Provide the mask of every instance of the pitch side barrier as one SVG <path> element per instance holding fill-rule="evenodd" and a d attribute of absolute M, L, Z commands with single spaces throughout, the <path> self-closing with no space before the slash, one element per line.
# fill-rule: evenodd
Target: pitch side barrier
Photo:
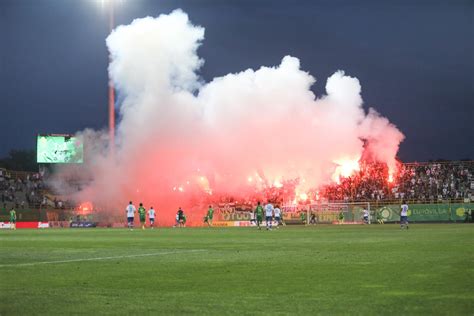
<path fill-rule="evenodd" d="M 385 222 L 398 222 L 400 218 L 400 204 L 398 203 L 379 205 L 376 206 L 369 202 L 361 202 L 359 203 L 326 203 L 290 206 L 283 207 L 285 214 L 298 214 L 301 219 L 301 213 L 305 213 L 305 220 L 308 225 L 314 213 L 316 223 L 350 224 L 364 223 L 363 214 L 366 209 L 370 214 L 368 223 L 378 223 L 379 220 Z M 471 215 L 467 216 L 472 219 L 471 212 L 474 208 L 474 203 L 470 202 L 449 202 L 445 203 L 425 203 L 409 204 L 409 209 L 408 213 L 410 222 L 465 222 L 467 213 Z"/>
<path fill-rule="evenodd" d="M 333 224 L 364 224 L 364 209 L 369 212 L 368 224 L 373 224 L 382 221 L 386 223 L 394 222 L 398 222 L 400 218 L 400 204 L 399 200 L 385 203 L 359 202 L 343 203 L 323 202 L 315 204 L 295 205 L 282 205 L 284 223 L 288 225 L 294 224 L 297 225 L 318 223 Z M 455 202 L 433 203 L 408 203 L 409 207 L 409 220 L 412 222 L 464 222 L 466 218 L 466 212 L 471 212 L 474 208 L 474 203 L 470 202 L 454 201 Z M 217 208 L 214 220 L 215 226 L 252 226 L 252 217 L 253 209 L 236 205 L 222 209 Z"/>

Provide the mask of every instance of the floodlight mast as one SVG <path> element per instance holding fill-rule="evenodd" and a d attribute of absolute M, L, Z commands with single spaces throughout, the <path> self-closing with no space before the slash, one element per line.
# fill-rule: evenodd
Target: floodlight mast
<path fill-rule="evenodd" d="M 115 142 L 115 91 L 112 80 L 109 73 L 108 80 L 108 117 L 109 139 L 109 150 L 111 158 L 115 157 L 114 156 Z M 107 6 L 108 11 L 109 23 L 109 33 L 111 33 L 115 26 L 115 7 L 116 3 L 123 4 L 124 0 L 100 0 L 101 6 L 103 10 Z M 109 65 L 112 60 L 109 53 Z"/>
<path fill-rule="evenodd" d="M 115 153 L 114 151 L 115 145 L 115 90 L 109 73 L 108 88 L 108 107 L 109 121 L 109 150 L 112 159 Z M 115 20 L 114 17 L 114 1 L 110 1 L 109 6 L 109 32 L 111 33 L 114 27 Z M 109 53 L 109 65 L 111 61 L 111 57 Z"/>

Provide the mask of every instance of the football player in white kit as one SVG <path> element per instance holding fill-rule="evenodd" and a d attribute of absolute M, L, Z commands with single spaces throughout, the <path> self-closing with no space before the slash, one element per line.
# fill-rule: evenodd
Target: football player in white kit
<path fill-rule="evenodd" d="M 152 205 L 151 207 L 148 211 L 148 213 L 151 229 L 154 229 L 155 215 L 155 211 Z"/>
<path fill-rule="evenodd" d="M 368 210 L 366 209 L 364 209 L 363 212 L 363 218 L 364 224 L 369 224 L 369 215 L 370 215 Z"/>
<path fill-rule="evenodd" d="M 279 205 L 276 205 L 275 209 L 274 207 L 274 213 L 275 221 L 276 221 L 278 225 L 277 227 L 278 229 L 281 224 L 282 224 L 281 217 L 281 208 L 280 210 Z"/>
<path fill-rule="evenodd" d="M 136 207 L 133 204 L 131 200 L 126 208 L 127 219 L 128 227 L 131 230 L 133 230 L 133 226 L 134 216 L 136 211 Z"/>
<path fill-rule="evenodd" d="M 272 228 L 273 213 L 274 209 L 273 205 L 272 205 L 269 201 L 265 207 L 266 228 L 267 230 L 271 230 Z"/>
<path fill-rule="evenodd" d="M 402 230 L 405 226 L 406 229 L 409 229 L 408 222 L 408 210 L 409 208 L 405 201 L 403 201 L 401 206 L 400 217 L 400 225 Z"/>
<path fill-rule="evenodd" d="M 254 213 L 251 209 L 249 213 L 250 219 L 250 223 L 251 225 L 255 224 L 256 225 L 255 213 Z"/>

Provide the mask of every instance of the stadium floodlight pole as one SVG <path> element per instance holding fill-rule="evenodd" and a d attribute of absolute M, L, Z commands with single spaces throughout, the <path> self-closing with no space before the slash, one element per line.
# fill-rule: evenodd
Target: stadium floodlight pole
<path fill-rule="evenodd" d="M 108 88 L 108 117 L 109 139 L 109 150 L 112 158 L 114 157 L 115 139 L 115 91 L 112 80 L 109 73 Z M 116 2 L 123 3 L 123 0 L 99 0 L 103 9 L 106 5 L 108 7 L 109 23 L 109 30 L 110 34 L 113 30 L 115 25 L 115 11 L 114 7 Z M 110 54 L 109 57 L 109 65 L 111 61 Z"/>
<path fill-rule="evenodd" d="M 112 158 L 114 157 L 115 137 L 115 90 L 112 81 L 109 74 L 108 87 L 108 111 L 109 133 L 109 150 Z M 114 14 L 114 0 L 109 5 L 109 33 L 111 33 L 114 27 L 114 21 L 115 23 Z M 109 57 L 109 65 L 111 61 L 110 54 Z"/>

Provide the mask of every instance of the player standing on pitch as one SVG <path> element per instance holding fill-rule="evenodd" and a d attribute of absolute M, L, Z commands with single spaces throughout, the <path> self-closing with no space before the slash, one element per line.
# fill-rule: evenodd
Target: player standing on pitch
<path fill-rule="evenodd" d="M 260 224 L 262 223 L 263 217 L 263 207 L 261 205 L 260 201 L 259 201 L 254 213 L 255 213 L 256 217 L 256 220 L 259 231 L 261 229 Z"/>
<path fill-rule="evenodd" d="M 213 215 L 214 211 L 211 205 L 209 205 L 209 208 L 207 212 L 207 223 L 209 227 L 212 226 Z"/>
<path fill-rule="evenodd" d="M 300 214 L 300 218 L 303 224 L 305 225 L 307 224 L 306 217 L 306 213 L 305 211 L 301 211 Z"/>
<path fill-rule="evenodd" d="M 139 206 L 138 210 L 140 222 L 143 230 L 145 229 L 146 219 L 146 210 L 143 206 L 143 203 L 140 203 Z"/>
<path fill-rule="evenodd" d="M 136 209 L 131 200 L 126 208 L 127 220 L 128 228 L 131 230 L 133 230 L 134 215 L 135 215 Z"/>
<path fill-rule="evenodd" d="M 177 218 L 179 227 L 184 227 L 185 223 L 185 219 L 184 212 L 180 206 L 177 213 Z"/>
<path fill-rule="evenodd" d="M 265 207 L 266 226 L 267 231 L 272 229 L 273 214 L 274 208 L 273 206 L 269 201 Z"/>
<path fill-rule="evenodd" d="M 339 214 L 338 218 L 339 224 L 343 224 L 344 222 L 344 213 L 341 211 Z"/>
<path fill-rule="evenodd" d="M 16 230 L 16 212 L 13 207 L 12 207 L 10 211 L 10 229 Z"/>
<path fill-rule="evenodd" d="M 409 208 L 405 201 L 403 201 L 401 206 L 400 217 L 400 225 L 402 230 L 405 226 L 406 229 L 409 229 L 408 222 L 408 210 Z"/>
<path fill-rule="evenodd" d="M 172 227 L 178 227 L 179 225 L 179 216 L 178 211 L 175 216 L 175 225 Z"/>
<path fill-rule="evenodd" d="M 316 214 L 312 212 L 311 213 L 310 218 L 310 222 L 308 222 L 312 225 L 316 225 L 317 221 L 316 223 Z"/>
<path fill-rule="evenodd" d="M 250 218 L 250 222 L 251 226 L 253 223 L 254 225 L 256 221 L 255 219 L 255 215 L 254 211 L 250 210 L 249 214 Z"/>
<path fill-rule="evenodd" d="M 275 209 L 274 207 L 274 212 L 275 220 L 277 223 L 277 230 L 281 224 L 282 226 L 281 215 L 281 208 L 280 210 L 279 205 L 276 205 Z"/>
<path fill-rule="evenodd" d="M 150 224 L 151 229 L 154 229 L 155 215 L 155 211 L 152 205 L 151 207 L 148 211 L 148 213 Z"/>
<path fill-rule="evenodd" d="M 363 212 L 363 218 L 364 224 L 369 224 L 369 211 L 366 209 L 364 209 Z"/>

